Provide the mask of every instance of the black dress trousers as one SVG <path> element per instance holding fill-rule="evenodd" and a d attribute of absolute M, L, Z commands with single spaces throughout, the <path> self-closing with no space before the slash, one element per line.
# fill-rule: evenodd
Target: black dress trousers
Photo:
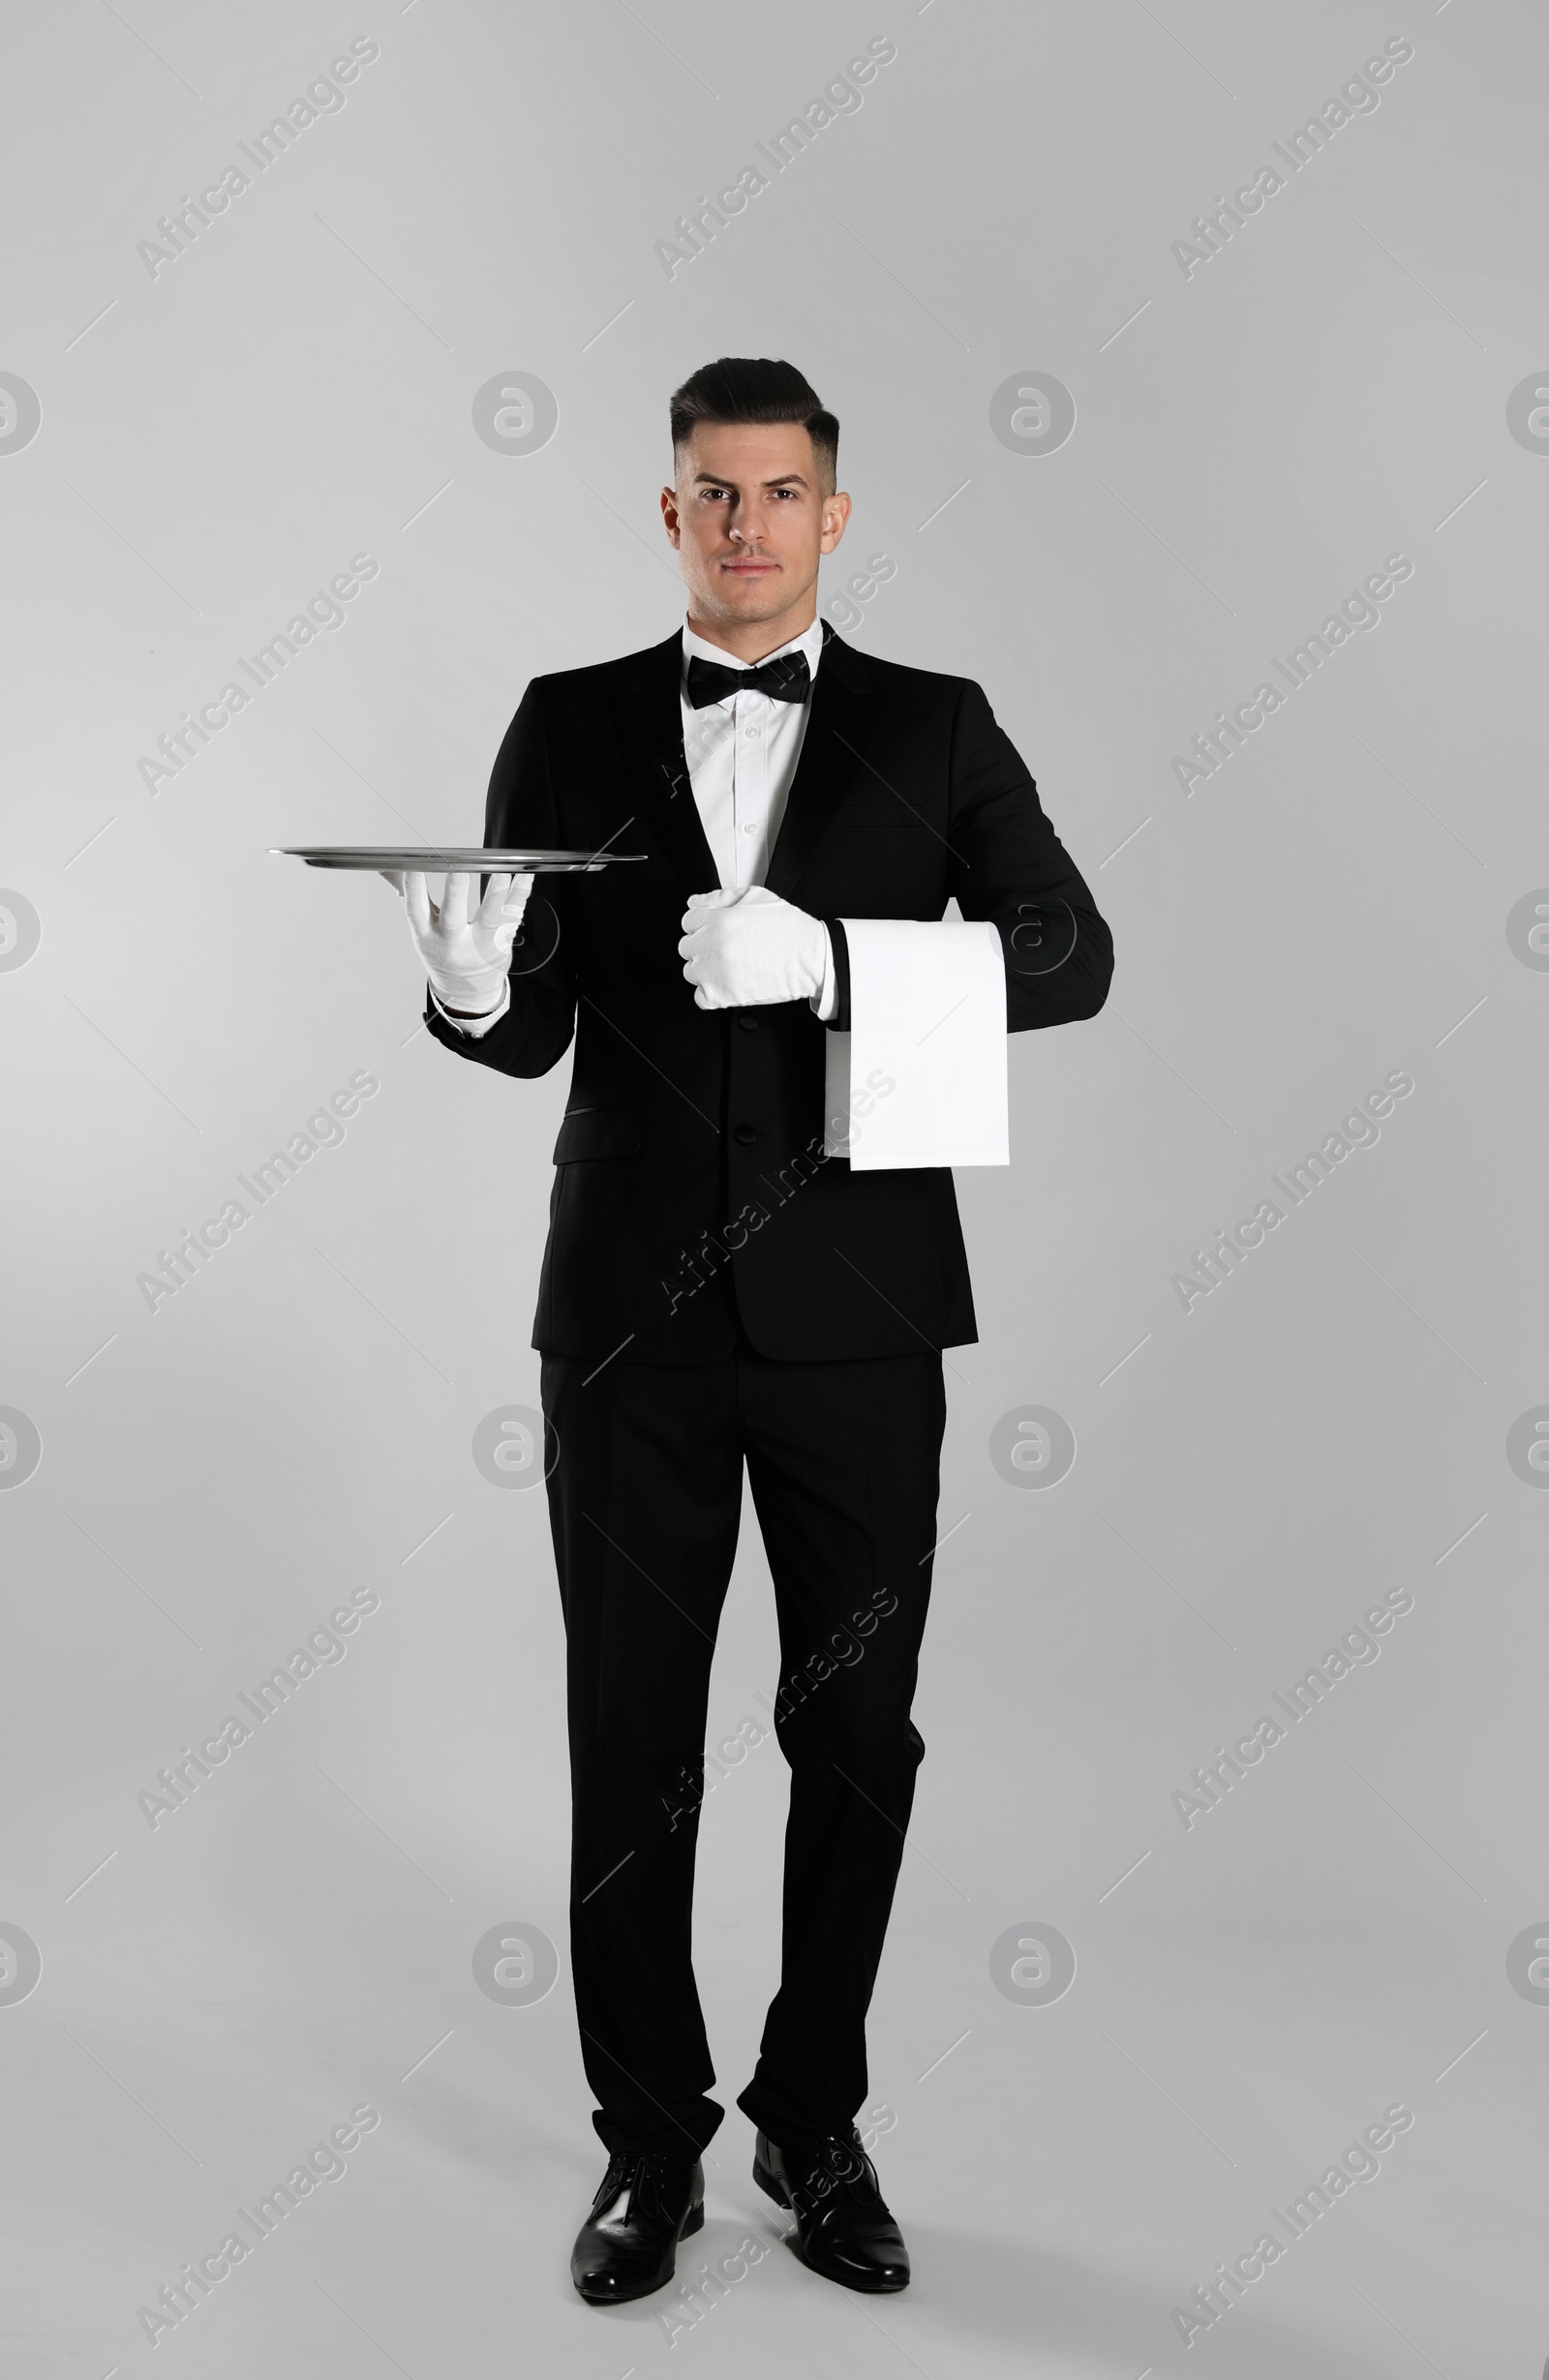
<path fill-rule="evenodd" d="M 744 1460 L 774 1586 L 781 1651 L 774 1733 L 790 1771 L 780 1985 L 768 2013 L 756 2072 L 737 2104 L 777 2142 L 846 2128 L 868 2093 L 865 2032 L 924 1746 L 909 1715 L 930 1589 L 945 1398 L 938 1352 L 810 1363 L 768 1360 L 742 1339 L 723 1359 L 686 1366 L 548 1356 L 542 1366 L 542 1405 L 561 1448 L 547 1486 L 565 1625 L 573 1823 L 571 1942 L 577 2009 L 597 2133 L 609 2149 L 697 2154 L 722 2121 L 691 1958 L 691 1906 L 712 1653 L 737 1543 Z"/>

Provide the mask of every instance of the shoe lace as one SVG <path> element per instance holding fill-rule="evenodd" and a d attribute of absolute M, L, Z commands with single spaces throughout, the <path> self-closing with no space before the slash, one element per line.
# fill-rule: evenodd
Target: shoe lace
<path fill-rule="evenodd" d="M 671 2161 L 667 2153 L 619 2152 L 611 2153 L 604 2178 L 593 2202 L 593 2212 L 607 2203 L 628 2183 L 634 2200 L 645 2194 L 659 2201 L 665 2166 Z"/>

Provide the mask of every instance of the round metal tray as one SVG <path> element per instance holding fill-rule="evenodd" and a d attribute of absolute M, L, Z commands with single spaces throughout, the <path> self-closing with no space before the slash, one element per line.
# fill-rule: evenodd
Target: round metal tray
<path fill-rule="evenodd" d="M 427 873 L 525 873 L 595 872 L 610 864 L 642 861 L 647 855 L 598 851 L 446 847 L 270 847 L 270 855 L 299 857 L 308 866 L 359 871 L 411 871 Z"/>

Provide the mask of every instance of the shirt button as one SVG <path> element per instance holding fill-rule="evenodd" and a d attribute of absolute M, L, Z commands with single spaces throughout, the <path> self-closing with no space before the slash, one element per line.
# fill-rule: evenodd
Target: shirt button
<path fill-rule="evenodd" d="M 746 1124 L 740 1124 L 735 1129 L 734 1137 L 739 1144 L 746 1146 L 755 1143 L 759 1136 L 756 1128 Z"/>
<path fill-rule="evenodd" d="M 750 725 L 744 731 L 744 735 L 747 739 L 757 739 L 762 732 L 757 725 Z"/>
<path fill-rule="evenodd" d="M 758 830 L 756 823 L 747 823 L 743 826 L 743 830 L 745 835 L 754 835 Z"/>

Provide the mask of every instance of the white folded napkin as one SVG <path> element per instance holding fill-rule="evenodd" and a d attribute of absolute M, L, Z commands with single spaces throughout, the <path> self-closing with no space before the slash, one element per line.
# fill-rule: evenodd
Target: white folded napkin
<path fill-rule="evenodd" d="M 1009 1164 L 1004 958 L 999 933 L 991 922 L 841 919 L 850 958 L 851 1032 L 827 1034 L 825 1153 L 848 1158 L 855 1170 L 930 1166 Z"/>

